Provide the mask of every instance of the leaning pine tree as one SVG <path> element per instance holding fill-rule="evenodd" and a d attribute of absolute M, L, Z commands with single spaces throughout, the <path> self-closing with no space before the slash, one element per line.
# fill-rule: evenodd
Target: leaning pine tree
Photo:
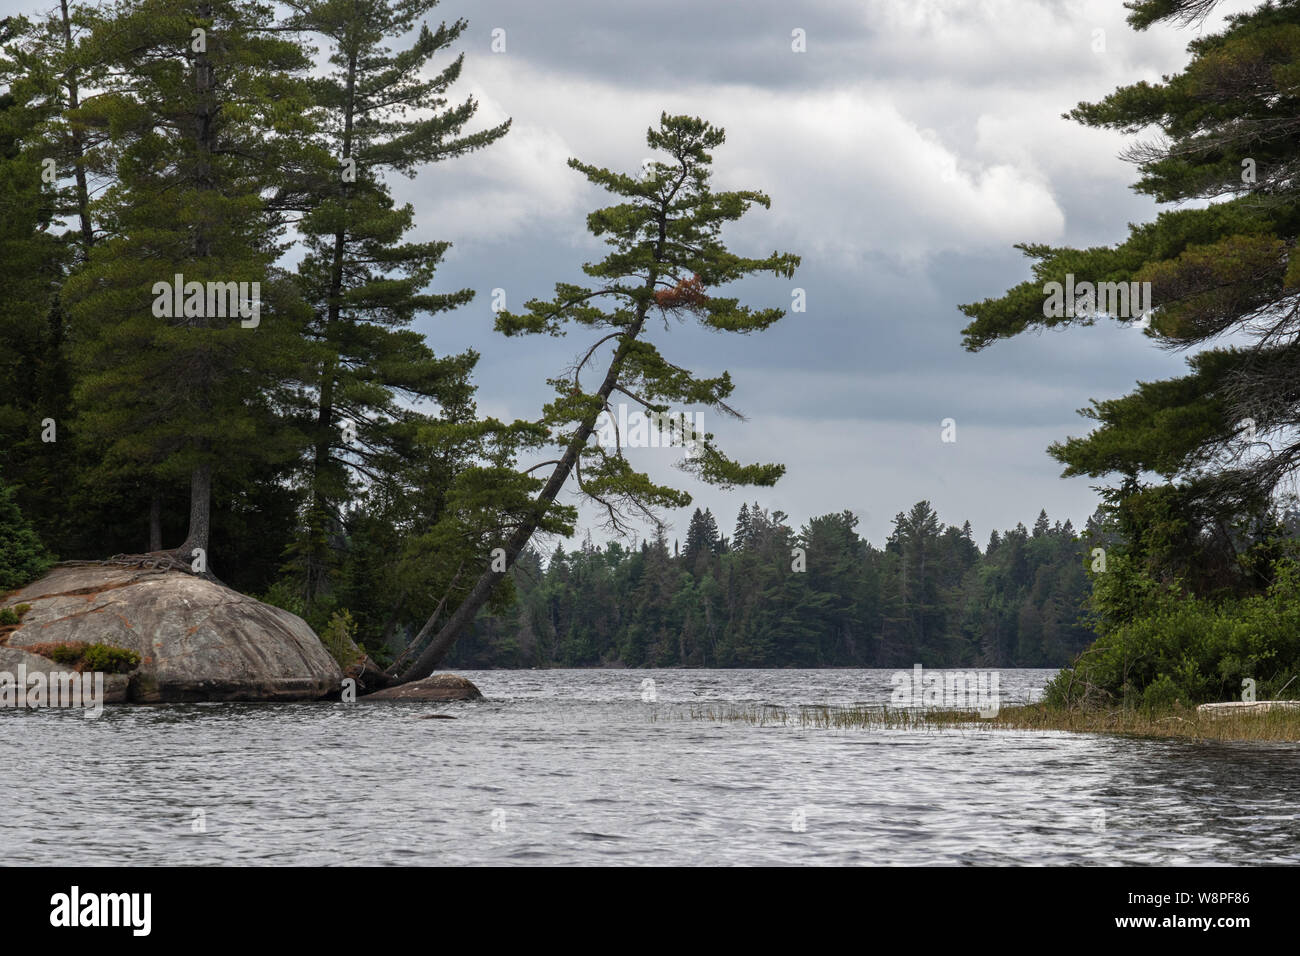
<path fill-rule="evenodd" d="M 659 128 L 647 131 L 648 146 L 667 153 L 670 160 L 651 163 L 640 179 L 571 160 L 568 165 L 624 201 L 589 214 L 587 227 L 614 249 L 603 261 L 582 267 L 595 285 L 557 284 L 554 299 L 529 301 L 523 314 L 500 312 L 495 325 L 504 335 L 563 334 L 568 322 L 593 330 L 598 336 L 564 377 L 550 380 L 558 395 L 545 409 L 542 421 L 561 450 L 546 479 L 536 478 L 536 498 L 517 518 L 510 534 L 482 558 L 482 569 L 445 623 L 435 631 L 436 613 L 417 634 L 412 646 L 428 643 L 399 676 L 404 682 L 429 676 L 495 590 L 537 529 L 554 520 L 558 495 L 572 476 L 582 497 L 603 508 L 613 529 L 621 530 L 628 514 L 651 516 L 657 508 L 687 506 L 691 499 L 685 492 L 655 483 L 632 467 L 622 452 L 623 435 L 610 444 L 595 441 L 598 421 L 617 392 L 681 431 L 676 434 L 691 450 L 682 467 L 706 482 L 725 487 L 774 484 L 784 472 L 782 464 L 738 464 L 716 447 L 712 434 L 697 432 L 672 406 L 694 405 L 738 415 L 726 402 L 734 387 L 728 373 L 707 379 L 669 361 L 651 339 L 652 320 L 692 315 L 709 330 L 743 333 L 764 330 L 785 315 L 781 308 L 751 310 L 736 299 L 710 295 L 707 290 L 755 273 L 768 272 L 790 278 L 800 261 L 798 256 L 776 252 L 760 260 L 731 254 L 719 239 L 723 224 L 740 219 L 752 205 L 771 206 L 768 196 L 755 191 L 712 192 L 710 150 L 724 142 L 724 132 L 695 117 L 662 115 Z M 593 378 L 591 367 L 604 348 L 610 356 L 603 374 Z"/>

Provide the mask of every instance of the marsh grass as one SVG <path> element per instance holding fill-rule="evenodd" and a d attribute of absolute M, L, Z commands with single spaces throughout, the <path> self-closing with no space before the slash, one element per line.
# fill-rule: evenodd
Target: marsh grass
<path fill-rule="evenodd" d="M 760 727 L 795 727 L 821 729 L 940 731 L 953 729 L 979 731 L 1016 730 L 1126 735 L 1148 738 L 1175 738 L 1232 741 L 1300 741 L 1300 710 L 1276 710 L 1262 713 L 1209 716 L 1198 713 L 1195 709 L 1178 707 L 1164 712 L 1145 712 L 1138 710 L 1058 710 L 1037 703 L 1002 707 L 995 718 L 981 718 L 977 712 L 904 709 L 885 707 L 808 705 L 791 707 L 721 703 L 691 706 L 690 719 L 744 723 Z"/>

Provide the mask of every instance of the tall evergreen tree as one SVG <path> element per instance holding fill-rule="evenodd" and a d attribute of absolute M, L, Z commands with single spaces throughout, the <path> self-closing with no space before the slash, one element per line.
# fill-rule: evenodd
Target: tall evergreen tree
<path fill-rule="evenodd" d="M 296 455 L 301 438 L 282 414 L 288 391 L 308 357 L 300 332 L 304 314 L 294 290 L 276 268 L 279 222 L 267 205 L 287 169 L 301 161 L 309 100 L 302 76 L 310 63 L 299 44 L 274 30 L 269 6 L 243 0 L 121 0 L 87 41 L 87 54 L 112 67 L 103 92 L 81 106 L 78 121 L 109 132 L 113 144 L 101 156 L 116 180 L 96 205 L 105 235 L 64 289 L 74 327 L 79 432 L 102 450 L 104 470 L 135 469 L 155 489 L 188 477 L 190 487 L 189 530 L 176 555 L 187 561 L 210 548 L 214 470 L 234 475 L 258 462 L 286 463 Z"/>
<path fill-rule="evenodd" d="M 1300 464 L 1300 274 L 1297 164 L 1300 160 L 1300 133 L 1292 122 L 1300 103 L 1300 4 L 1287 0 L 1229 16 L 1224 30 L 1198 36 L 1189 44 L 1190 62 L 1180 74 L 1124 86 L 1097 103 L 1082 103 L 1067 115 L 1088 127 L 1160 134 L 1128 151 L 1140 174 L 1135 190 L 1174 207 L 1148 223 L 1130 226 L 1127 238 L 1116 245 L 1081 249 L 1020 245 L 1032 261 L 1032 277 L 998 298 L 961 306 L 971 321 L 964 331 L 966 347 L 973 352 L 1029 329 L 1092 325 L 1102 316 L 1139 326 L 1163 349 L 1191 351 L 1188 375 L 1141 384 L 1127 396 L 1096 401 L 1082 413 L 1096 426 L 1089 434 L 1055 443 L 1049 451 L 1066 466 L 1064 475 L 1115 476 L 1105 498 L 1133 533 L 1134 560 L 1157 577 L 1205 593 L 1263 586 L 1258 564 L 1247 560 L 1252 528 L 1267 526 L 1274 496 L 1286 491 Z M 1196 22 L 1217 6 L 1214 0 L 1133 0 L 1129 20 L 1139 31 L 1159 22 Z M 1077 302 L 1048 302 L 1049 283 L 1074 284 Z M 1145 315 L 1131 300 L 1148 283 L 1152 309 Z M 1098 287 L 1090 300 L 1083 284 L 1118 283 L 1101 303 Z M 1148 485 L 1148 473 L 1163 479 Z"/>
<path fill-rule="evenodd" d="M 51 83 L 26 75 L 27 45 L 21 41 L 32 29 L 24 20 L 0 22 L 0 44 L 7 54 L 0 59 L 0 207 L 0 345 L 0 444 L 14 495 L 37 524 L 48 532 L 63 523 L 58 492 L 70 442 L 58 443 L 59 429 L 66 427 L 67 377 L 63 353 L 63 329 L 57 294 L 70 259 L 68 248 L 50 227 L 56 224 L 58 202 L 54 185 L 46 182 L 41 154 L 42 128 L 54 109 L 48 105 Z"/>
<path fill-rule="evenodd" d="M 304 596 L 309 607 L 318 593 L 329 591 L 339 563 L 329 546 L 355 493 L 354 481 L 388 481 L 411 460 L 417 433 L 431 419 L 412 407 L 419 402 L 435 402 L 444 419 L 457 422 L 473 415 L 468 379 L 476 353 L 439 357 L 409 325 L 415 317 L 452 309 L 473 299 L 472 289 L 437 294 L 427 290 L 450 242 L 403 240 L 413 226 L 413 207 L 395 205 L 384 176 L 396 172 L 410 177 L 425 166 L 483 148 L 507 133 L 509 121 L 481 132 L 463 133 L 478 108 L 472 97 L 450 107 L 444 97 L 463 71 L 463 53 L 426 77 L 431 61 L 452 46 L 468 25 L 463 19 L 431 30 L 420 20 L 438 0 L 310 0 L 297 4 L 293 24 L 325 36 L 332 71 L 311 82 L 321 121 L 319 143 L 331 166 L 320 171 L 310 210 L 299 225 L 308 251 L 297 270 L 305 299 L 313 306 L 307 334 L 323 348 L 307 387 L 315 394 L 313 437 L 306 469 L 309 506 L 300 553 Z M 420 23 L 414 39 L 396 50 L 389 47 Z"/>
<path fill-rule="evenodd" d="M 105 141 L 105 133 L 88 127 L 78 119 L 85 89 L 94 89 L 104 82 L 107 65 L 87 52 L 85 38 L 96 25 L 102 25 L 103 18 L 97 6 L 60 0 L 58 8 L 34 23 L 20 17 L 11 25 L 14 43 L 6 44 L 8 57 L 0 61 L 0 74 L 18 89 L 23 100 L 39 119 L 37 134 L 30 146 L 41 161 L 52 160 L 52 168 L 42 170 L 42 180 L 51 184 L 55 215 L 71 217 L 75 224 L 68 236 L 79 258 L 83 261 L 96 237 L 91 208 L 91 165 L 88 155 Z"/>
<path fill-rule="evenodd" d="M 716 521 L 708 509 L 702 510 L 696 508 L 689 523 L 685 549 L 686 558 L 693 560 L 704 555 L 715 555 L 720 551 L 721 543 Z"/>
<path fill-rule="evenodd" d="M 738 551 L 746 549 L 749 545 L 750 531 L 750 517 L 747 503 L 742 502 L 737 517 L 733 534 L 732 543 L 733 549 Z"/>

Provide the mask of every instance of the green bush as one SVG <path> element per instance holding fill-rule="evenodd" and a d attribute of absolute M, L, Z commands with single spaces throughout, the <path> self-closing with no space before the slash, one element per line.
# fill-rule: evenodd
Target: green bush
<path fill-rule="evenodd" d="M 0 481 L 0 593 L 14 590 L 41 576 L 53 562 L 53 558 L 47 554 L 37 535 L 27 523 L 14 499 L 12 489 Z"/>
<path fill-rule="evenodd" d="M 46 650 L 44 655 L 59 663 L 69 666 L 73 666 L 80 662 L 84 653 L 85 645 L 73 644 L 63 644 Z"/>
<path fill-rule="evenodd" d="M 344 609 L 334 613 L 327 624 L 320 632 L 320 637 L 323 644 L 341 668 L 345 670 L 356 663 L 364 657 L 364 652 L 360 650 L 354 642 L 354 637 L 357 627 L 348 610 Z"/>
<path fill-rule="evenodd" d="M 258 599 L 262 602 L 282 609 L 301 617 L 305 615 L 305 603 L 299 590 L 286 581 L 281 580 L 274 583 L 268 591 Z"/>
<path fill-rule="evenodd" d="M 0 626 L 11 626 L 19 624 L 23 615 L 27 613 L 31 607 L 29 604 L 20 604 L 11 608 L 0 608 Z"/>
<path fill-rule="evenodd" d="M 1274 565 L 1275 579 L 1267 594 L 1215 601 L 1165 594 L 1155 599 L 1149 613 L 1108 629 L 1077 661 L 1048 684 L 1043 700 L 1051 706 L 1094 705 L 1165 709 L 1177 701 L 1187 706 L 1205 702 L 1241 699 L 1243 680 L 1254 680 L 1256 698 L 1264 701 L 1285 690 L 1294 697 L 1300 689 L 1300 680 L 1293 680 L 1300 671 L 1300 563 L 1284 559 Z"/>
<path fill-rule="evenodd" d="M 137 667 L 140 662 L 140 656 L 134 652 L 107 645 L 97 643 L 86 646 L 82 658 L 82 671 L 101 672 L 108 674 L 125 673 Z"/>
<path fill-rule="evenodd" d="M 108 674 L 126 673 L 138 666 L 141 660 L 137 653 L 101 643 L 89 644 L 67 643 L 47 648 L 41 648 L 41 652 L 56 662 L 86 672 L 100 672 Z"/>
<path fill-rule="evenodd" d="M 323 644 L 342 669 L 346 669 L 366 656 L 365 645 L 355 641 L 360 626 L 347 608 L 339 608 L 337 596 L 325 595 L 317 599 L 310 611 L 306 609 L 304 600 L 296 587 L 285 581 L 278 581 L 260 598 L 261 602 L 278 607 L 303 618 L 314 632 L 318 634 Z"/>
<path fill-rule="evenodd" d="M 334 595 L 319 595 L 309 610 L 299 588 L 287 580 L 276 581 L 259 599 L 264 603 L 283 609 L 304 619 L 312 631 L 322 636 L 335 623 L 334 620 L 340 612 L 347 616 L 347 629 L 349 637 L 353 637 L 357 630 L 357 625 L 348 614 L 347 610 L 339 608 L 338 598 Z"/>

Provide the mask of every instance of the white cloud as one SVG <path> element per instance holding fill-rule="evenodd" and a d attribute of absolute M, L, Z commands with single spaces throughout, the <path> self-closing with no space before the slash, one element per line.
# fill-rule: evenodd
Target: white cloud
<path fill-rule="evenodd" d="M 919 128 L 879 91 L 847 89 L 833 93 L 759 90 L 747 87 L 635 92 L 571 77 L 556 78 L 533 71 L 526 62 L 498 66 L 489 59 L 477 90 L 484 125 L 510 114 L 534 119 L 516 122 L 509 135 L 468 163 L 427 173 L 438 190 L 412 193 L 422 222 L 434 223 L 439 233 L 470 240 L 503 238 L 514 232 L 542 229 L 556 241 L 574 241 L 590 205 L 603 199 L 564 164 L 571 155 L 624 170 L 636 170 L 645 154 L 644 133 L 663 109 L 705 116 L 728 130 L 728 144 L 717 152 L 718 185 L 763 189 L 773 197 L 773 211 L 736 231 L 781 237 L 782 244 L 816 254 L 854 258 L 865 253 L 880 253 L 912 259 L 943 251 L 1003 247 L 1028 235 L 1045 241 L 1060 237 L 1065 219 L 1040 172 L 1024 160 L 988 162 L 958 155 L 934 130 Z M 555 109 L 555 103 L 582 103 L 582 111 Z"/>

